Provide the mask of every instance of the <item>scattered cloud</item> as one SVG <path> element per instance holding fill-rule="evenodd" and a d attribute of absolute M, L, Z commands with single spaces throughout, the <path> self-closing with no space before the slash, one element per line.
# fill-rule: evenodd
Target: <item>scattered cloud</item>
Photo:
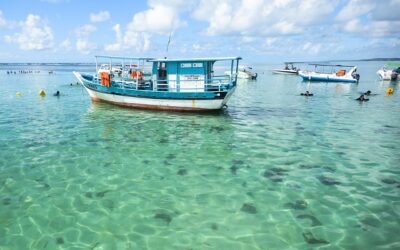
<path fill-rule="evenodd" d="M 76 49 L 83 54 L 88 54 L 92 52 L 90 51 L 97 49 L 97 45 L 89 40 L 90 35 L 97 30 L 96 26 L 89 24 L 85 24 L 87 25 L 80 26 L 79 28 L 75 29 L 75 34 L 77 38 L 76 41 Z"/>
<path fill-rule="evenodd" d="M 344 21 L 349 20 L 363 15 L 368 13 L 376 7 L 376 3 L 368 0 L 350 0 L 340 11 L 336 17 L 337 20 Z"/>
<path fill-rule="evenodd" d="M 131 31 L 135 30 L 139 32 L 144 32 L 164 34 L 168 34 L 172 31 L 186 25 L 186 22 L 179 19 L 178 13 L 176 9 L 168 5 L 162 4 L 153 4 L 148 10 L 140 12 L 134 15 L 131 22 L 128 25 L 127 29 Z"/>
<path fill-rule="evenodd" d="M 279 40 L 275 37 L 270 37 L 266 39 L 264 44 L 265 44 L 266 47 L 271 47 L 276 44 L 276 42 Z"/>
<path fill-rule="evenodd" d="M 92 13 L 90 14 L 90 18 L 91 22 L 103 22 L 109 20 L 111 17 L 110 13 L 107 11 L 101 11 L 97 13 Z"/>
<path fill-rule="evenodd" d="M 9 35 L 5 36 L 5 41 L 11 43 L 15 43 L 19 44 L 20 49 L 25 50 L 38 50 L 49 49 L 53 47 L 53 34 L 51 29 L 48 25 L 46 21 L 42 20 L 40 16 L 31 14 L 29 14 L 24 22 L 22 22 L 18 25 L 21 27 L 21 32 L 13 35 Z"/>
<path fill-rule="evenodd" d="M 307 27 L 324 23 L 329 22 L 330 16 L 335 10 L 339 2 L 338 0 L 305 0 L 300 2 L 291 0 L 232 0 L 201 0 L 198 6 L 193 12 L 193 17 L 198 20 L 208 22 L 208 26 L 205 33 L 210 36 L 239 34 L 240 35 L 268 35 L 272 34 L 285 35 L 303 33 L 307 32 Z"/>
<path fill-rule="evenodd" d="M 316 55 L 321 51 L 322 45 L 323 44 L 319 43 L 306 42 L 302 47 L 302 49 L 303 51 L 308 53 L 309 54 Z"/>
<path fill-rule="evenodd" d="M 150 40 L 153 35 L 168 35 L 176 29 L 186 26 L 188 24 L 179 18 L 179 12 L 188 8 L 191 4 L 181 0 L 175 0 L 165 3 L 165 1 L 155 0 L 149 0 L 149 9 L 135 14 L 127 25 L 125 31 L 123 31 L 120 24 L 114 25 L 113 29 L 116 35 L 116 40 L 113 44 L 108 44 L 104 47 L 106 51 L 118 51 L 132 48 L 139 52 L 147 51 L 150 47 Z"/>
<path fill-rule="evenodd" d="M 3 15 L 2 11 L 0 9 L 0 28 L 3 27 L 5 27 L 7 23 L 6 20 Z"/>
<path fill-rule="evenodd" d="M 60 48 L 61 48 L 65 50 L 70 50 L 71 48 L 71 41 L 68 39 L 64 40 L 62 43 L 61 41 Z"/>
<path fill-rule="evenodd" d="M 90 24 L 83 25 L 71 31 L 65 40 L 58 40 L 56 51 L 73 49 L 87 55 L 94 50 L 102 50 L 108 52 L 147 52 L 151 49 L 152 53 L 164 53 L 169 34 L 174 34 L 169 53 L 180 53 L 186 55 L 199 55 L 203 53 L 224 54 L 270 55 L 308 57 L 344 55 L 348 52 L 368 52 L 368 48 L 378 49 L 388 47 L 391 51 L 400 47 L 400 16 L 397 12 L 400 8 L 400 0 L 228 0 L 147 0 L 147 8 L 132 14 L 122 13 L 128 22 L 105 22 L 111 19 L 111 12 L 103 10 L 90 13 Z M 44 16 L 30 15 L 24 20 L 8 20 L 0 9 L 0 28 L 2 32 L 10 32 L 5 36 L 1 35 L 5 42 L 14 43 L 24 50 L 37 50 L 53 48 L 53 33 Z M 101 23 L 101 28 L 115 34 L 114 41 L 105 40 L 107 36 L 97 31 L 96 23 Z M 39 0 L 51 4 L 69 3 L 74 4 L 79 2 L 68 0 Z M 60 5 L 52 7 L 64 7 Z"/>
<path fill-rule="evenodd" d="M 113 25 L 113 29 L 116 35 L 116 39 L 115 43 L 109 44 L 108 44 L 103 48 L 107 51 L 119 51 L 132 48 L 136 50 L 136 52 L 141 52 L 146 51 L 149 49 L 150 45 L 150 39 L 151 35 L 146 32 L 137 32 L 128 28 L 125 33 L 125 34 L 122 33 L 120 24 Z"/>

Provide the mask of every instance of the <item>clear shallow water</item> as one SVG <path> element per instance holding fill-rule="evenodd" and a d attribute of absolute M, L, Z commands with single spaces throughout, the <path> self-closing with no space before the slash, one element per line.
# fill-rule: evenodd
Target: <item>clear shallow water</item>
<path fill-rule="evenodd" d="M 52 75 L 46 73 L 9 76 L 0 68 L 0 157 L 0 249 L 274 249 L 400 249 L 400 168 L 400 97 L 398 84 L 377 82 L 375 72 L 382 64 L 375 62 L 357 62 L 361 76 L 360 84 L 306 83 L 295 76 L 273 75 L 267 70 L 281 65 L 255 65 L 260 75 L 258 81 L 240 82 L 227 110 L 214 114 L 193 114 L 134 110 L 91 102 L 86 92 L 78 85 L 69 86 L 76 81 L 71 73 L 61 70 Z M 377 94 L 364 103 L 354 101 L 359 92 L 369 90 Z M 309 89 L 315 96 L 307 98 L 298 94 Z M 384 91 L 390 86 L 395 88 L 395 93 L 388 97 Z M 41 99 L 37 93 L 43 87 L 49 95 Z M 51 96 L 57 89 L 63 95 L 59 98 Z M 18 97 L 14 94 L 18 91 L 23 95 Z"/>

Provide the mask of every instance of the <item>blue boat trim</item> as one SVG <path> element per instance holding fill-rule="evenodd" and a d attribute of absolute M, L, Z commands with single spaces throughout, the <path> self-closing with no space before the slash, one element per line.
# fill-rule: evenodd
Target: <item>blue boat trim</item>
<path fill-rule="evenodd" d="M 309 81 L 314 81 L 331 82 L 345 82 L 356 83 L 357 81 L 356 79 L 352 80 L 344 79 L 328 78 L 312 76 L 307 76 L 299 75 L 304 79 L 302 80 Z"/>
<path fill-rule="evenodd" d="M 184 92 L 186 93 L 178 92 L 159 91 L 147 90 L 124 89 L 112 87 L 107 87 L 97 84 L 90 82 L 85 81 L 84 84 L 88 89 L 99 92 L 107 94 L 111 94 L 123 96 L 127 96 L 140 98 L 163 99 L 169 99 L 184 100 L 188 99 L 193 100 L 207 100 L 220 99 L 224 99 L 229 91 L 213 92 Z"/>

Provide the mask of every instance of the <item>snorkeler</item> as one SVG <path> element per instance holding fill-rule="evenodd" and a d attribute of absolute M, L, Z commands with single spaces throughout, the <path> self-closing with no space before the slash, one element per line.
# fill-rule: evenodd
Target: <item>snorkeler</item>
<path fill-rule="evenodd" d="M 57 92 L 53 94 L 53 96 L 57 96 L 58 98 L 60 95 L 60 93 L 57 89 Z"/>
<path fill-rule="evenodd" d="M 365 98 L 365 95 L 363 94 L 358 98 L 355 100 L 362 101 L 369 101 L 369 99 Z"/>
<path fill-rule="evenodd" d="M 313 96 L 313 94 L 308 91 L 304 92 L 306 93 L 302 93 L 299 95 L 306 96 Z"/>

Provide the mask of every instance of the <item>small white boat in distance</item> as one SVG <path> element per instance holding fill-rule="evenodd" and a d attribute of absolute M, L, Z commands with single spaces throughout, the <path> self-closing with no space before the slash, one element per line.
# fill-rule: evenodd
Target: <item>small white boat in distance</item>
<path fill-rule="evenodd" d="M 318 64 L 308 64 L 314 67 L 314 71 L 299 71 L 298 75 L 304 79 L 302 80 L 309 81 L 315 81 L 336 82 L 341 82 L 356 83 L 359 81 L 360 75 L 356 73 L 357 69 L 357 66 L 340 65 Z M 328 71 L 330 73 L 325 73 Z"/>
<path fill-rule="evenodd" d="M 391 81 L 399 80 L 400 68 L 400 63 L 392 62 L 390 62 L 386 64 L 388 65 L 383 66 L 381 69 L 380 68 L 377 72 L 381 80 L 386 81 L 384 80 Z M 394 69 L 392 70 L 388 69 L 388 67 L 394 67 Z"/>
<path fill-rule="evenodd" d="M 279 74 L 298 74 L 298 73 L 300 69 L 294 66 L 295 62 L 284 62 L 285 66 L 284 69 L 274 69 L 273 68 L 272 73 Z"/>
<path fill-rule="evenodd" d="M 240 65 L 238 69 L 237 76 L 237 78 L 242 79 L 250 79 L 254 80 L 257 79 L 258 74 L 253 71 L 252 67 L 244 65 Z M 226 75 L 230 76 L 231 72 L 232 71 L 225 71 L 225 75 Z"/>

